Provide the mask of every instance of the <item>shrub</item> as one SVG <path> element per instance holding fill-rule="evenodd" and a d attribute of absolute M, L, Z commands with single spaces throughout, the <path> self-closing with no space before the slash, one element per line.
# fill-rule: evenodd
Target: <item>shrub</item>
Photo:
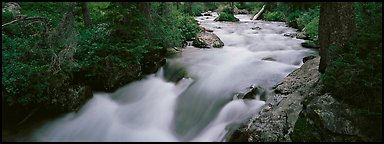
<path fill-rule="evenodd" d="M 374 111 L 381 111 L 382 78 L 381 57 L 381 46 L 377 45 L 373 47 L 367 47 L 367 43 L 371 43 L 370 40 L 356 39 L 349 44 L 343 48 L 331 48 L 330 53 L 336 53 L 343 54 L 333 58 L 331 64 L 327 67 L 325 75 L 323 75 L 324 82 L 327 90 L 331 92 L 335 97 L 350 104 L 364 108 L 367 107 Z"/>
<path fill-rule="evenodd" d="M 311 40 L 316 41 L 314 42 L 318 41 L 318 30 L 319 20 L 319 16 L 318 16 L 314 18 L 309 22 L 309 23 L 305 25 L 305 34 L 310 36 Z"/>
<path fill-rule="evenodd" d="M 253 10 L 254 8 L 259 7 L 261 8 L 262 4 L 261 7 L 259 3 L 261 2 L 238 2 L 235 4 L 238 9 L 245 9 L 249 11 Z"/>
<path fill-rule="evenodd" d="M 229 14 L 233 13 L 232 9 L 229 7 L 225 7 L 222 12 L 225 13 Z"/>
<path fill-rule="evenodd" d="M 233 21 L 231 22 L 235 21 L 239 20 L 235 17 L 234 16 L 234 15 L 229 13 L 223 12 L 221 12 L 218 17 L 217 20 L 218 21 Z"/>
<path fill-rule="evenodd" d="M 203 7 L 200 5 L 194 5 L 192 9 L 192 15 L 195 16 L 202 16 L 202 14 L 201 14 L 203 11 Z"/>
<path fill-rule="evenodd" d="M 205 9 L 204 7 L 205 10 L 213 11 L 217 9 L 219 7 L 217 5 L 211 2 L 207 2 L 205 3 L 204 4 Z"/>
<path fill-rule="evenodd" d="M 306 27 L 306 25 L 313 21 L 314 18 L 319 17 L 320 13 L 320 8 L 318 5 L 317 7 L 307 10 L 308 11 L 298 12 L 300 13 L 298 17 L 296 19 L 298 25 L 298 29 L 302 29 Z"/>
<path fill-rule="evenodd" d="M 191 40 L 196 37 L 196 36 L 200 29 L 196 22 L 196 20 L 192 17 L 186 15 L 178 14 L 177 17 L 179 23 L 177 24 L 178 28 L 179 29 L 181 30 L 181 34 L 183 38 L 184 41 L 189 40 Z"/>
<path fill-rule="evenodd" d="M 263 16 L 265 20 L 272 21 L 285 21 L 284 17 L 285 19 L 285 17 L 283 13 L 278 11 L 272 12 L 271 12 L 268 11 L 264 13 Z"/>

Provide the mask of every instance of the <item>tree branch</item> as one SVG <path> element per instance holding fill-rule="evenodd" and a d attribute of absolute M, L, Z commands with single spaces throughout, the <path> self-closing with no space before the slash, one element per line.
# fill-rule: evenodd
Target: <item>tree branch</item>
<path fill-rule="evenodd" d="M 44 20 L 44 21 L 48 19 L 44 17 L 26 17 L 28 18 L 17 19 L 10 22 L 6 23 L 2 25 L 2 28 L 6 26 L 14 23 L 19 21 L 28 20 Z"/>

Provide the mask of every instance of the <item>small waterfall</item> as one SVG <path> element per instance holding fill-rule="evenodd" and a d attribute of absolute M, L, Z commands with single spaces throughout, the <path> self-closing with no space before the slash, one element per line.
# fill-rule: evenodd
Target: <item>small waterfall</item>
<path fill-rule="evenodd" d="M 192 46 L 193 42 L 194 41 L 186 41 L 187 45 L 188 46 Z"/>

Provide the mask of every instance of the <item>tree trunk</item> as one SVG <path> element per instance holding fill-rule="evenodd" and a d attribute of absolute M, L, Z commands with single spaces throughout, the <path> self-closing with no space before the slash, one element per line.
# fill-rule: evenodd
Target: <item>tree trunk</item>
<path fill-rule="evenodd" d="M 192 11 L 193 7 L 193 2 L 187 2 L 188 4 L 188 9 L 187 10 L 188 14 L 193 15 Z"/>
<path fill-rule="evenodd" d="M 324 73 L 326 68 L 330 64 L 330 60 L 334 57 L 335 54 L 329 52 L 329 47 L 332 45 L 337 48 L 341 48 L 351 39 L 355 36 L 355 31 L 354 8 L 354 3 L 348 2 L 328 2 L 324 3 L 321 3 L 320 11 L 319 28 L 319 33 L 320 55 L 321 57 L 319 67 L 319 72 Z"/>
<path fill-rule="evenodd" d="M 167 16 L 172 14 L 172 9 L 173 5 L 172 2 L 163 2 L 161 3 L 160 4 L 160 15 L 165 15 Z"/>
<path fill-rule="evenodd" d="M 180 2 L 175 2 L 176 4 L 176 9 L 179 10 L 180 8 Z"/>
<path fill-rule="evenodd" d="M 140 2 L 136 3 L 136 4 L 141 12 L 143 12 L 143 13 L 146 18 L 150 18 L 151 12 L 151 3 L 149 2 Z"/>
<path fill-rule="evenodd" d="M 82 12 L 83 14 L 84 24 L 87 28 L 88 27 L 91 25 L 91 20 L 87 4 L 87 2 L 81 2 Z"/>
<path fill-rule="evenodd" d="M 172 2 L 166 2 L 167 5 L 166 10 L 167 14 L 169 14 L 169 15 L 173 13 L 173 6 Z"/>
<path fill-rule="evenodd" d="M 230 2 L 231 14 L 234 14 L 234 2 Z"/>

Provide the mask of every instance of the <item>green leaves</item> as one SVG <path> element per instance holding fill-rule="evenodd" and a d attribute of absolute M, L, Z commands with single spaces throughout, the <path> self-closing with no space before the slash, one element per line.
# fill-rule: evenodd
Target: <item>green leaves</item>
<path fill-rule="evenodd" d="M 367 26 L 361 24 L 362 21 L 367 21 L 372 17 L 376 17 L 380 13 L 372 13 L 372 16 L 357 15 L 357 25 L 358 37 L 352 40 L 345 46 L 339 48 L 332 46 L 329 49 L 332 56 L 330 66 L 326 68 L 326 73 L 322 78 L 327 90 L 333 94 L 337 98 L 350 104 L 372 111 L 381 112 L 382 90 L 382 53 L 381 26 L 377 25 L 382 21 L 370 21 L 369 29 Z M 361 13 L 361 9 L 357 9 L 357 13 Z"/>
<path fill-rule="evenodd" d="M 39 25 L 35 24 L 30 27 L 23 27 L 26 23 L 19 23 L 10 25 L 3 29 L 2 38 L 2 59 L 3 69 L 2 82 L 4 98 L 7 104 L 30 105 L 34 104 L 55 106 L 64 105 L 69 100 L 75 100 L 74 96 L 69 94 L 69 89 L 78 85 L 88 85 L 97 90 L 111 90 L 120 86 L 141 76 L 143 65 L 161 60 L 165 55 L 165 47 L 181 47 L 184 40 L 193 38 L 200 29 L 193 17 L 184 15 L 178 11 L 168 12 L 163 10 L 169 5 L 163 5 L 152 3 L 147 13 L 143 12 L 139 6 L 142 3 L 127 3 L 123 5 L 119 3 L 89 3 L 90 14 L 93 22 L 92 27 L 83 27 L 82 22 L 82 16 L 79 6 L 74 11 L 74 19 L 58 27 L 63 17 L 63 13 L 68 9 L 67 3 L 20 3 L 22 13 L 31 16 L 43 16 L 52 19 L 54 29 L 49 29 L 47 33 L 38 33 L 42 36 L 33 35 L 32 28 L 38 29 Z M 3 23 L 12 21 L 14 16 L 10 13 L 3 13 Z"/>
<path fill-rule="evenodd" d="M 285 15 L 284 17 L 284 13 L 277 11 L 271 12 L 267 11 L 269 12 L 265 12 L 263 15 L 265 20 L 274 21 L 284 21 Z"/>

